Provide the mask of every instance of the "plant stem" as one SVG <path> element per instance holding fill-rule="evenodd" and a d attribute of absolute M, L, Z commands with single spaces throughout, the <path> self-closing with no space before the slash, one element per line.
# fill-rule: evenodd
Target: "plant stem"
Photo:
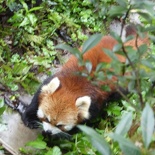
<path fill-rule="evenodd" d="M 139 73 L 138 71 L 133 64 L 129 57 L 127 53 L 124 45 L 122 45 L 122 50 L 129 63 L 129 64 L 131 67 L 136 77 L 136 89 L 138 93 L 140 102 L 142 107 L 143 110 L 143 108 L 145 104 L 144 104 L 142 95 L 141 91 L 141 87 Z M 136 39 L 135 42 L 137 50 L 138 51 L 139 51 L 138 44 L 138 35 L 136 35 Z"/>
<path fill-rule="evenodd" d="M 121 30 L 120 37 L 122 37 L 123 33 L 124 25 L 125 27 L 126 20 L 130 12 L 131 8 L 130 1 L 129 3 L 129 7 L 125 15 L 122 19 L 121 24 Z"/>
<path fill-rule="evenodd" d="M 141 87 L 139 73 L 135 67 L 134 66 L 127 53 L 125 49 L 124 43 L 122 46 L 123 54 L 124 52 L 125 56 L 129 62 L 130 66 L 131 66 L 136 77 L 136 85 L 137 85 L 136 89 L 138 93 L 140 102 L 143 109 L 144 106 L 143 97 L 142 98 Z M 120 37 L 122 37 L 124 26 L 125 26 L 125 22 L 130 12 L 131 8 L 130 1 L 129 3 L 129 7 L 123 19 L 122 18 L 121 30 Z M 138 44 L 138 33 L 136 36 L 135 44 L 137 51 L 139 51 Z"/>
<path fill-rule="evenodd" d="M 141 91 L 141 83 L 139 73 L 136 69 L 135 73 L 136 77 L 137 89 L 137 90 L 139 97 L 142 108 L 143 109 L 145 105 L 143 99 Z M 139 53 L 138 41 L 138 37 L 139 37 L 137 33 L 136 37 L 136 41 L 135 41 L 137 52 Z"/>

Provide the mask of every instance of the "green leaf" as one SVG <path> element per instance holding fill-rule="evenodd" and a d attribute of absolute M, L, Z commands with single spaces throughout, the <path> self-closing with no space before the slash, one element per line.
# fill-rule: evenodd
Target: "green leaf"
<path fill-rule="evenodd" d="M 85 61 L 85 66 L 89 74 L 90 72 L 91 74 L 92 68 L 92 63 L 88 61 L 86 63 Z"/>
<path fill-rule="evenodd" d="M 2 108 L 3 107 L 5 103 L 4 102 L 4 98 L 0 98 L 0 108 Z"/>
<path fill-rule="evenodd" d="M 24 26 L 30 23 L 29 22 L 29 21 L 27 17 L 25 17 L 21 24 L 18 26 L 20 27 Z"/>
<path fill-rule="evenodd" d="M 20 0 L 21 4 L 22 4 L 24 9 L 25 9 L 26 12 L 28 12 L 28 5 L 22 0 Z"/>
<path fill-rule="evenodd" d="M 5 106 L 1 107 L 0 108 L 0 117 L 2 115 L 6 108 Z"/>
<path fill-rule="evenodd" d="M 155 123 L 154 114 L 152 109 L 149 104 L 146 104 L 145 108 L 143 109 L 141 121 L 142 134 L 144 143 L 146 148 L 148 148 L 149 145 L 151 141 L 154 129 Z"/>
<path fill-rule="evenodd" d="M 125 43 L 135 38 L 134 37 L 133 35 L 128 35 L 130 36 L 127 36 L 123 42 Z"/>
<path fill-rule="evenodd" d="M 54 48 L 59 49 L 66 50 L 70 52 L 70 53 L 74 55 L 80 60 L 82 59 L 82 53 L 77 49 L 76 49 L 64 44 L 60 44 L 58 45 Z"/>
<path fill-rule="evenodd" d="M 48 151 L 45 155 L 62 155 L 62 153 L 59 147 L 55 146 L 53 148 Z"/>
<path fill-rule="evenodd" d="M 140 14 L 147 20 L 149 19 L 150 20 L 152 16 L 152 19 L 154 19 L 154 2 L 152 1 L 142 0 L 140 1 L 131 1 L 132 7 L 132 8 L 134 11 L 135 12 L 136 12 Z M 143 14 L 144 15 L 141 14 L 142 12 Z"/>
<path fill-rule="evenodd" d="M 107 68 L 106 65 L 107 67 L 107 63 L 101 62 L 103 63 L 99 63 L 96 68 L 96 72 L 102 71 L 103 69 Z"/>
<path fill-rule="evenodd" d="M 100 41 L 103 36 L 102 34 L 95 34 L 93 35 L 89 38 L 89 39 L 85 41 L 82 47 L 82 53 L 84 53 L 93 47 Z"/>
<path fill-rule="evenodd" d="M 42 43 L 44 39 L 42 36 L 37 35 L 25 34 L 24 36 L 26 37 L 29 42 L 34 42 L 39 44 L 43 44 Z"/>
<path fill-rule="evenodd" d="M 29 71 L 31 67 L 30 65 L 28 66 L 27 64 L 21 63 L 16 63 L 12 69 L 12 74 L 15 75 L 26 75 Z"/>
<path fill-rule="evenodd" d="M 94 147 L 103 155 L 111 155 L 111 151 L 109 146 L 107 142 L 106 142 L 102 136 L 95 132 L 92 128 L 80 125 L 77 127 L 81 130 L 87 135 L 91 142 Z"/>
<path fill-rule="evenodd" d="M 116 44 L 113 48 L 113 52 L 117 52 L 122 48 L 122 44 Z"/>
<path fill-rule="evenodd" d="M 18 89 L 18 85 L 14 84 L 11 85 L 11 90 L 13 91 L 17 91 Z"/>
<path fill-rule="evenodd" d="M 11 1 L 8 3 L 7 1 L 7 6 L 8 6 L 11 12 L 15 12 L 22 8 L 22 6 L 19 2 Z M 2 4 L 2 8 L 5 8 L 3 6 Z"/>
<path fill-rule="evenodd" d="M 125 0 L 116 0 L 116 1 L 119 5 L 123 7 L 127 7 L 127 1 Z"/>
<path fill-rule="evenodd" d="M 118 6 L 112 6 L 109 12 L 109 15 L 112 17 L 118 16 L 122 16 L 127 12 L 127 8 L 126 7 Z"/>
<path fill-rule="evenodd" d="M 139 51 L 138 51 L 140 55 L 141 56 L 146 53 L 147 53 L 147 50 L 148 48 L 146 44 L 141 44 L 143 45 L 139 46 Z"/>
<path fill-rule="evenodd" d="M 129 92 L 135 92 L 136 91 L 135 88 L 135 80 L 130 80 L 129 85 L 128 83 L 128 88 Z"/>
<path fill-rule="evenodd" d="M 122 136 L 126 134 L 129 130 L 132 124 L 132 113 L 130 112 L 128 113 L 123 115 L 121 120 L 117 126 L 116 127 L 115 133 L 118 134 L 122 135 Z"/>
<path fill-rule="evenodd" d="M 36 18 L 35 14 L 31 14 L 33 13 L 29 14 L 31 13 L 27 14 L 27 18 L 28 18 L 32 25 L 32 26 L 36 26 L 35 25 L 37 21 L 37 16 Z"/>
<path fill-rule="evenodd" d="M 138 55 L 136 50 L 135 50 L 130 46 L 126 46 L 128 47 L 125 47 L 126 52 L 127 51 L 129 59 L 133 62 L 133 63 L 139 59 L 139 55 Z"/>
<path fill-rule="evenodd" d="M 38 11 L 36 10 L 40 10 L 44 7 L 40 6 L 38 7 L 34 7 L 29 10 L 29 12 Z"/>
<path fill-rule="evenodd" d="M 106 48 L 102 49 L 104 50 L 104 54 L 105 53 L 112 59 L 116 61 L 118 61 L 118 59 L 114 52 L 108 49 L 104 49 Z"/>
<path fill-rule="evenodd" d="M 45 149 L 47 144 L 46 143 L 46 142 L 38 140 L 34 141 L 32 141 L 27 143 L 26 146 L 30 146 L 37 149 Z"/>
<path fill-rule="evenodd" d="M 147 12 L 137 11 L 138 14 L 144 18 L 149 22 L 151 23 L 152 21 L 152 16 L 151 18 L 150 14 L 146 13 Z"/>
<path fill-rule="evenodd" d="M 155 26 L 151 25 L 151 26 L 146 27 L 145 31 L 146 29 L 146 32 L 154 32 L 155 28 Z M 149 37 L 150 39 L 150 36 Z"/>
<path fill-rule="evenodd" d="M 140 149 L 134 145 L 131 141 L 127 139 L 122 136 L 115 133 L 112 133 L 109 135 L 113 140 L 118 142 L 121 149 L 124 155 L 141 155 Z"/>
<path fill-rule="evenodd" d="M 155 155 L 155 149 L 151 148 L 148 154 L 151 155 Z"/>
<path fill-rule="evenodd" d="M 152 63 L 152 61 L 150 61 L 147 59 L 145 60 L 141 60 L 141 66 L 142 64 L 145 68 L 146 67 L 147 70 L 155 69 L 155 67 Z M 142 68 L 143 68 L 143 67 L 142 66 Z"/>
<path fill-rule="evenodd" d="M 121 38 L 120 35 L 119 35 L 116 33 L 112 31 L 110 34 L 112 37 L 118 41 L 118 43 L 122 44 L 123 43 Z"/>

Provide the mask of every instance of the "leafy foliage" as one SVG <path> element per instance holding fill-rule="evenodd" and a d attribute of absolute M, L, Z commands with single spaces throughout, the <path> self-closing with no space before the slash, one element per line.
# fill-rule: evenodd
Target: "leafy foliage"
<path fill-rule="evenodd" d="M 2 118 L 3 113 L 5 112 L 6 108 L 4 104 L 4 100 L 2 99 L 0 99 L 0 132 L 2 132 L 5 128 L 6 130 L 6 125 Z"/>
<path fill-rule="evenodd" d="M 152 109 L 149 105 L 150 104 L 146 104 L 146 105 L 143 111 L 142 112 L 141 124 L 142 132 L 143 140 L 146 148 L 148 148 L 149 145 L 152 139 L 153 134 L 154 130 L 155 121 L 154 117 L 154 113 Z"/>
<path fill-rule="evenodd" d="M 52 144 L 50 147 L 47 141 L 40 135 L 36 140 L 28 143 L 27 145 L 36 149 L 36 153 L 23 148 L 19 150 L 24 154 L 28 154 L 47 155 L 51 154 L 56 155 L 64 154 L 68 155 L 75 154 L 89 154 L 93 155 L 106 154 L 119 154 L 130 155 L 153 154 L 155 150 L 154 141 L 155 141 L 154 126 L 155 120 L 154 116 L 155 104 L 155 100 L 154 96 L 155 90 L 154 84 L 155 78 L 155 47 L 153 43 L 154 39 L 155 20 L 153 7 L 154 3 L 150 1 L 143 0 L 139 1 L 133 0 L 129 1 L 125 0 L 104 0 L 90 1 L 86 0 L 82 1 L 78 0 L 62 1 L 63 0 L 49 1 L 51 0 L 44 1 L 38 6 L 36 1 L 31 2 L 22 0 L 18 1 L 7 1 L 2 0 L 0 3 L 0 17 L 6 15 L 7 21 L 2 17 L 0 28 L 0 85 L 0 89 L 13 93 L 16 96 L 21 88 L 30 93 L 35 91 L 39 83 L 35 75 L 42 74 L 51 74 L 51 66 L 55 65 L 54 61 L 59 58 L 60 51 L 55 49 L 67 50 L 76 56 L 79 60 L 79 64 L 86 66 L 87 72 L 81 74 L 88 77 L 91 72 L 92 66 L 90 62 L 84 62 L 81 55 L 97 43 L 101 37 L 101 34 L 92 35 L 83 45 L 83 51 L 81 52 L 74 47 L 79 45 L 88 38 L 90 34 L 97 32 L 107 33 L 107 23 L 114 18 L 121 18 L 122 22 L 122 30 L 128 19 L 129 15 L 135 12 L 140 15 L 140 19 L 143 25 L 136 25 L 138 36 L 142 37 L 145 33 L 149 31 L 150 41 L 150 51 L 147 53 L 147 45 L 143 45 L 136 49 L 129 47 L 124 47 L 124 43 L 132 39 L 132 36 L 127 37 L 126 40 L 122 40 L 120 36 L 115 33 L 110 34 L 119 42 L 111 51 L 104 49 L 107 55 L 113 59 L 111 64 L 102 63 L 97 66 L 95 74 L 95 79 L 100 80 L 111 79 L 115 73 L 118 79 L 117 85 L 123 87 L 128 83 L 128 89 L 131 95 L 129 96 L 122 96 L 123 100 L 119 102 L 112 103 L 104 109 L 106 116 L 93 120 L 99 123 L 94 129 L 84 126 L 78 126 L 84 132 L 73 135 L 72 140 L 52 140 Z M 120 63 L 114 53 L 120 54 L 128 58 L 125 64 Z M 0 116 L 5 110 L 2 99 L 0 100 Z M 130 72 L 132 74 L 125 77 L 120 75 L 122 69 L 125 74 Z M 60 44 L 55 47 L 55 45 L 66 41 L 69 45 Z M 107 70 L 106 75 L 102 70 Z M 109 91 L 107 87 L 102 89 Z M 113 71 L 109 70 L 113 67 Z M 106 22 L 104 27 L 104 22 Z"/>
<path fill-rule="evenodd" d="M 64 41 L 73 46 L 79 46 L 88 36 L 88 34 L 101 31 L 106 32 L 102 25 L 103 23 L 102 18 L 107 15 L 108 11 L 106 6 L 114 2 L 111 0 L 106 2 L 102 1 L 96 2 L 106 9 L 106 11 L 102 11 L 102 16 L 101 15 L 100 8 L 96 8 L 95 3 L 91 3 L 89 0 L 81 1 L 79 0 L 75 2 L 74 0 L 62 2 L 61 0 L 57 0 L 53 2 L 47 0 L 42 2 L 41 0 L 32 1 L 14 0 L 15 1 L 10 0 L 6 1 L 2 0 L 0 3 L 2 4 L 3 8 L 0 13 L 1 18 L 0 33 L 1 36 L 0 41 L 0 59 L 1 61 L 0 66 L 1 66 L 0 70 L 1 76 L 0 81 L 7 89 L 11 91 L 15 91 L 20 90 L 21 86 L 29 93 L 33 93 L 38 85 L 38 81 L 35 77 L 40 73 L 40 74 L 44 73 L 51 74 L 51 66 L 55 63 L 54 59 L 59 59 L 59 54 L 62 52 L 55 52 L 54 45 L 60 42 Z M 56 60 L 58 64 L 60 60 Z M 88 30 L 88 32 L 84 32 Z M 6 73 L 7 71 L 9 75 Z"/>
<path fill-rule="evenodd" d="M 111 151 L 109 146 L 105 140 L 104 141 L 103 137 L 99 136 L 94 130 L 88 127 L 83 126 L 79 126 L 80 129 L 85 133 L 86 133 L 87 136 L 88 134 L 88 138 L 89 136 L 91 142 L 94 146 L 95 147 L 96 147 L 99 152 L 103 155 L 107 154 L 105 155 L 111 155 Z"/>

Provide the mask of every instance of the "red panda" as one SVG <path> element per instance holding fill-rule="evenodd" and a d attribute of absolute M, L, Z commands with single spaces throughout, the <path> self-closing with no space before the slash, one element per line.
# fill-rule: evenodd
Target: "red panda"
<path fill-rule="evenodd" d="M 85 77 L 79 75 L 74 73 L 83 70 L 79 67 L 77 58 L 75 56 L 71 56 L 67 63 L 64 65 L 60 71 L 51 77 L 44 81 L 34 96 L 30 105 L 26 108 L 22 114 L 22 119 L 26 126 L 31 127 L 29 128 L 34 128 L 38 127 L 37 122 L 41 122 L 45 132 L 50 132 L 52 135 L 64 132 L 68 132 L 73 129 L 76 125 L 84 122 L 85 121 L 89 120 L 94 117 L 100 112 L 101 108 L 109 99 L 116 91 L 111 80 L 109 84 L 112 90 L 107 92 L 102 90 L 98 87 L 94 85 Z M 92 72 L 96 70 L 97 65 L 102 62 L 110 63 L 112 60 L 109 56 L 104 53 L 103 48 L 107 49 L 112 50 L 117 43 L 117 42 L 113 37 L 109 36 L 104 36 L 98 44 L 86 52 L 83 56 L 84 61 L 89 60 L 92 64 Z M 126 43 L 125 46 L 133 46 L 133 48 L 136 48 L 136 38 Z M 138 46 L 148 42 L 147 38 L 141 39 L 143 38 L 138 38 Z M 126 58 L 120 55 L 116 55 L 121 63 L 125 62 Z"/>

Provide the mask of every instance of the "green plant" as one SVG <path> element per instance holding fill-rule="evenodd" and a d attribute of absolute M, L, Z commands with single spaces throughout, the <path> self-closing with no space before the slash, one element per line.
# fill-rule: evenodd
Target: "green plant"
<path fill-rule="evenodd" d="M 13 10 L 14 15 L 9 18 L 9 24 L 4 28 L 0 27 L 0 33 L 2 37 L 0 40 L 0 83 L 4 85 L 7 91 L 17 91 L 21 86 L 30 93 L 33 93 L 38 85 L 38 81 L 34 77 L 39 73 L 43 72 L 49 74 L 50 66 L 53 65 L 53 61 L 57 56 L 57 52 L 54 47 L 58 42 L 62 42 L 59 37 L 58 30 L 64 32 L 68 43 L 73 46 L 76 41 L 78 45 L 88 38 L 88 34 L 99 32 L 107 33 L 103 26 L 103 18 L 108 24 L 114 17 L 121 18 L 122 22 L 122 30 L 128 20 L 129 15 L 134 12 L 138 13 L 142 22 L 145 25 L 136 25 L 138 36 L 142 36 L 147 32 L 151 39 L 153 39 L 155 18 L 154 20 L 153 2 L 144 0 L 139 1 L 115 0 L 111 0 L 91 1 L 91 4 L 88 0 L 82 1 L 66 1 L 58 0 L 54 2 L 48 1 L 43 2 L 39 7 L 35 6 L 29 7 L 27 3 L 21 0 L 18 5 L 15 0 L 11 3 L 7 3 L 7 7 Z M 90 128 L 83 126 L 78 127 L 85 133 L 78 133 L 74 135 L 71 140 L 51 140 L 52 145 L 49 147 L 47 140 L 40 136 L 34 141 L 27 144 L 29 146 L 36 149 L 36 152 L 22 148 L 20 149 L 22 153 L 39 155 L 46 154 L 52 154 L 56 155 L 63 154 L 69 155 L 88 154 L 94 155 L 105 154 L 123 154 L 127 155 L 136 154 L 153 154 L 155 150 L 154 141 L 155 141 L 154 130 L 154 117 L 155 101 L 154 94 L 155 90 L 154 86 L 155 76 L 155 47 L 151 40 L 150 52 L 148 52 L 145 44 L 134 50 L 129 47 L 124 48 L 123 44 L 133 38 L 130 36 L 123 42 L 120 36 L 113 33 L 111 35 L 118 41 L 118 45 L 111 51 L 105 50 L 106 54 L 110 56 L 114 61 L 110 64 L 102 64 L 98 65 L 95 74 L 96 80 L 100 80 L 111 79 L 114 73 L 118 80 L 118 86 L 124 87 L 128 82 L 128 88 L 130 92 L 131 96 L 124 96 L 122 101 L 113 103 L 104 109 L 107 113 L 104 118 L 98 118 L 94 121 L 96 131 Z M 88 39 L 84 44 L 82 53 L 76 49 L 66 45 L 62 45 L 55 46 L 69 51 L 79 59 L 79 64 L 86 66 L 87 72 L 81 73 L 83 76 L 87 76 L 91 81 L 90 73 L 92 68 L 91 62 L 84 62 L 82 56 L 86 51 L 97 43 L 101 38 L 102 34 L 96 34 Z M 126 56 L 128 60 L 126 64 L 119 63 L 113 53 L 118 53 Z M 122 77 L 119 72 L 123 69 L 125 73 L 130 72 L 132 76 Z M 116 72 L 108 71 L 106 77 L 101 69 L 108 69 L 111 68 Z M 0 106 L 1 115 L 4 111 L 4 107 Z M 7 35 L 11 37 L 6 41 Z M 108 91 L 108 88 L 103 87 L 103 89 Z M 11 40 L 12 44 L 7 43 Z M 12 9 L 17 7 L 17 10 Z"/>
<path fill-rule="evenodd" d="M 117 142 L 119 145 L 120 149 L 124 155 L 135 155 L 148 154 L 152 154 L 152 153 L 154 149 L 148 148 L 151 146 L 151 142 L 153 143 L 154 140 L 152 139 L 154 130 L 155 121 L 154 117 L 154 113 L 151 107 L 147 104 L 142 112 L 141 123 L 140 127 L 138 127 L 142 129 L 141 130 L 138 134 L 140 137 L 142 134 L 142 140 L 144 140 L 140 142 L 138 138 L 137 140 L 137 144 L 139 142 L 140 145 L 143 145 L 141 147 L 137 146 L 130 140 L 132 140 L 132 136 L 131 139 L 128 136 L 129 129 L 131 128 L 133 118 L 133 114 L 130 112 L 123 115 L 122 118 L 116 127 L 115 131 L 113 133 L 107 134 L 106 135 L 105 139 L 109 139 L 109 136 L 112 142 Z M 95 131 L 92 129 L 88 127 L 83 126 L 79 126 L 79 127 L 88 137 L 91 141 L 91 142 L 94 146 L 101 154 L 105 155 L 111 155 L 111 149 L 110 147 L 104 139 L 102 135 L 100 135 Z"/>
<path fill-rule="evenodd" d="M 53 64 L 54 58 L 59 58 L 60 52 L 55 52 L 54 45 L 61 41 L 61 38 L 73 46 L 80 45 L 88 36 L 88 34 L 100 31 L 106 32 L 103 28 L 103 22 L 102 17 L 107 14 L 108 10 L 108 4 L 112 4 L 113 0 L 104 2 L 105 1 L 98 2 L 99 5 L 107 8 L 106 11 L 101 10 L 101 8 L 96 8 L 95 4 L 90 2 L 89 0 L 86 0 L 81 3 L 81 1 L 68 1 L 62 2 L 58 0 L 54 2 L 48 1 L 44 1 L 37 7 L 37 1 L 25 1 L 21 0 L 19 1 L 15 0 L 13 1 L 7 0 L 9 1 L 0 1 L 5 7 L 1 11 L 0 16 L 5 17 L 1 19 L 0 30 L 1 37 L 0 42 L 1 47 L 0 48 L 1 72 L 1 83 L 7 88 L 16 91 L 21 87 L 25 89 L 29 93 L 34 93 L 37 81 L 33 78 L 39 73 L 51 74 L 50 69 Z M 34 89 L 30 90 L 28 86 L 30 83 L 33 80 L 32 87 L 34 82 Z M 26 71 L 24 74 L 20 71 L 13 74 L 14 70 L 20 69 Z M 17 57 L 19 59 L 16 63 L 11 61 Z M 88 29 L 87 34 L 84 30 Z M 17 78 L 18 75 L 21 78 Z M 36 70 L 34 74 L 34 69 Z"/>
<path fill-rule="evenodd" d="M 113 60 L 111 64 L 107 64 L 103 63 L 98 65 L 96 71 L 96 77 L 100 80 L 111 79 L 112 75 L 117 76 L 118 80 L 117 86 L 125 86 L 128 82 L 128 89 L 132 96 L 128 97 L 123 95 L 124 100 L 123 103 L 125 108 L 118 110 L 118 114 L 119 118 L 121 113 L 124 114 L 118 124 L 115 118 L 116 127 L 114 132 L 110 133 L 111 131 L 110 129 L 104 134 L 105 140 L 102 135 L 97 134 L 93 129 L 82 126 L 78 127 L 86 134 L 93 145 L 101 154 L 113 154 L 118 154 L 122 153 L 127 155 L 136 154 L 152 154 L 155 149 L 153 144 L 155 139 L 154 134 L 154 125 L 155 121 L 154 116 L 154 91 L 155 93 L 154 84 L 155 75 L 154 68 L 155 70 L 154 57 L 154 44 L 152 49 L 151 47 L 152 52 L 148 53 L 146 45 L 136 46 L 136 49 L 132 49 L 131 47 L 125 47 L 124 43 L 132 39 L 131 35 L 124 41 L 122 41 L 121 37 L 114 33 L 110 34 L 119 42 L 112 50 L 112 51 L 104 49 L 104 52 Z M 120 1 L 116 1 L 120 4 L 112 7 L 114 8 L 109 12 L 110 16 L 118 16 L 123 17 L 122 25 L 122 29 L 123 29 L 129 14 L 134 10 L 142 16 L 145 20 L 146 27 L 140 25 L 136 25 L 137 33 L 137 37 L 140 36 L 142 37 L 148 30 L 151 30 L 150 33 L 153 32 L 153 25 L 154 17 L 152 16 L 153 12 L 153 2 L 143 1 L 139 2 L 135 1 L 126 1 L 122 0 Z M 89 77 L 89 73 L 91 73 L 92 65 L 88 62 L 83 62 L 82 58 L 83 50 L 81 54 L 81 52 L 65 45 L 60 45 L 56 47 L 69 50 L 73 54 L 79 59 L 79 64 L 85 66 L 87 70 L 83 75 Z M 96 35 L 92 37 L 83 45 L 83 49 L 89 49 L 94 42 L 95 39 L 96 43 L 100 37 Z M 118 53 L 121 54 L 127 58 L 127 63 L 125 64 L 120 63 L 114 53 Z M 121 69 L 124 68 L 124 74 L 131 72 L 131 76 L 120 76 Z M 113 68 L 114 72 L 108 71 L 106 73 L 106 77 L 102 70 L 104 69 L 108 69 Z M 146 5 L 145 11 L 141 9 Z M 110 142 L 111 148 L 106 141 Z M 104 128 L 103 131 L 107 131 Z"/>
<path fill-rule="evenodd" d="M 4 104 L 4 100 L 0 98 L 0 129 L 1 133 L 6 127 L 6 124 L 4 122 L 2 118 L 4 112 L 6 108 Z"/>
<path fill-rule="evenodd" d="M 36 149 L 39 149 L 34 153 L 38 155 L 43 155 L 41 154 L 48 155 L 61 155 L 62 153 L 59 147 L 55 146 L 52 148 L 48 147 L 46 142 L 43 140 L 43 136 L 39 135 L 37 139 L 34 141 L 29 142 L 25 145 L 31 147 L 32 147 Z M 27 148 L 27 150 L 23 148 L 20 148 L 20 152 L 24 154 L 34 154 L 33 152 L 34 151 L 30 149 L 28 150 Z"/>

